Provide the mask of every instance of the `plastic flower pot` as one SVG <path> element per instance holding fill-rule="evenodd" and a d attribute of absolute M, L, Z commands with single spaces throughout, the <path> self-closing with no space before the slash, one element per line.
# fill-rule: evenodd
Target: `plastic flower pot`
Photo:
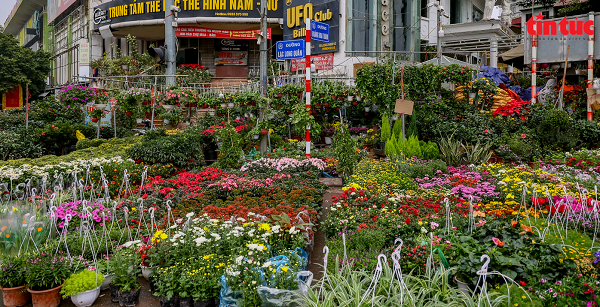
<path fill-rule="evenodd" d="M 140 289 L 139 289 L 135 291 L 130 291 L 124 292 L 119 290 L 118 293 L 119 301 L 119 305 L 122 307 L 132 307 L 136 305 L 139 299 Z"/>
<path fill-rule="evenodd" d="M 211 86 L 211 84 L 205 84 L 204 87 L 206 88 L 210 88 Z"/>
<path fill-rule="evenodd" d="M 95 109 L 100 110 L 104 110 L 106 108 L 107 104 L 94 104 Z"/>
<path fill-rule="evenodd" d="M 100 120 L 97 118 L 93 117 L 91 118 L 92 122 L 96 123 Z"/>
<path fill-rule="evenodd" d="M 366 107 L 364 108 L 366 113 L 370 112 L 370 107 Z"/>
<path fill-rule="evenodd" d="M 233 103 L 228 103 L 227 106 L 229 108 L 234 108 L 235 104 Z"/>
<path fill-rule="evenodd" d="M 114 274 L 107 274 L 103 276 L 105 277 L 105 278 L 102 284 L 100 289 L 103 291 L 109 289 L 110 287 L 110 283 L 112 280 L 112 276 L 113 278 Z"/>
<path fill-rule="evenodd" d="M 470 99 L 474 99 L 476 95 L 476 93 L 468 93 L 468 96 Z"/>
<path fill-rule="evenodd" d="M 336 96 L 331 96 L 332 100 L 334 100 L 334 101 L 338 99 L 338 97 Z"/>
<path fill-rule="evenodd" d="M 324 107 L 327 108 L 329 107 L 329 103 L 327 101 L 325 104 L 324 102 Z"/>
<path fill-rule="evenodd" d="M 164 119 L 163 121 L 166 125 L 167 123 L 168 125 L 169 121 L 168 119 Z"/>
<path fill-rule="evenodd" d="M 324 137 L 325 143 L 326 144 L 332 144 L 332 138 L 330 137 Z"/>
<path fill-rule="evenodd" d="M 31 294 L 33 307 L 57 307 L 60 305 L 61 299 L 60 291 L 62 287 L 62 284 L 57 287 L 48 290 L 34 291 L 36 290 L 26 289 Z"/>
<path fill-rule="evenodd" d="M 4 306 L 9 307 L 23 306 L 27 304 L 30 300 L 31 296 L 29 292 L 25 291 L 25 286 L 19 286 L 21 287 L 7 288 L 2 288 Z"/>
<path fill-rule="evenodd" d="M 280 98 L 283 96 L 283 93 L 277 93 L 277 97 Z"/>
<path fill-rule="evenodd" d="M 126 116 L 132 116 L 133 114 L 133 112 L 132 111 L 128 111 L 124 114 L 126 114 Z"/>
<path fill-rule="evenodd" d="M 267 132 L 270 130 L 266 129 L 261 129 L 261 133 L 265 135 L 269 133 Z"/>
<path fill-rule="evenodd" d="M 177 106 L 173 105 L 164 105 L 164 103 L 162 106 L 165 110 L 170 111 L 168 110 L 172 110 Z"/>
<path fill-rule="evenodd" d="M 260 136 L 257 134 L 258 135 L 254 135 L 253 138 L 255 139 L 259 139 Z"/>
<path fill-rule="evenodd" d="M 71 296 L 72 303 L 79 307 L 87 307 L 92 305 L 98 297 L 100 293 L 101 286 L 97 287 L 97 288 L 76 294 L 76 295 Z"/>
<path fill-rule="evenodd" d="M 178 307 L 179 305 L 179 297 L 176 297 L 176 296 L 169 299 L 168 299 L 165 297 L 161 297 L 159 298 L 160 306 L 163 307 Z"/>
<path fill-rule="evenodd" d="M 149 275 L 152 273 L 153 269 L 153 268 L 142 265 L 140 265 L 140 266 L 142 273 L 142 274 L 146 280 L 149 280 Z"/>
<path fill-rule="evenodd" d="M 248 103 L 252 106 L 255 106 L 256 104 L 257 103 L 253 101 L 253 102 Z"/>
<path fill-rule="evenodd" d="M 213 110 L 209 110 L 208 113 L 210 116 L 214 116 L 215 115 L 215 111 Z"/>
<path fill-rule="evenodd" d="M 118 286 L 110 285 L 109 287 L 110 291 L 111 301 L 116 303 L 119 302 L 119 288 Z"/>
<path fill-rule="evenodd" d="M 207 104 L 203 104 L 202 107 L 203 108 L 205 109 L 209 107 L 208 106 Z"/>
<path fill-rule="evenodd" d="M 352 105 L 356 106 L 357 104 L 358 106 L 358 101 L 354 100 L 356 101 L 352 101 Z"/>
<path fill-rule="evenodd" d="M 138 124 L 142 123 L 143 119 L 141 118 L 137 118 L 136 120 L 137 124 Z"/>
<path fill-rule="evenodd" d="M 334 108 L 338 111 L 342 108 L 340 107 L 339 107 Z"/>
<path fill-rule="evenodd" d="M 457 276 L 455 274 L 454 278 L 454 282 L 455 281 L 459 290 L 463 292 L 466 296 L 470 297 L 471 295 L 470 290 L 468 284 L 458 280 Z"/>
<path fill-rule="evenodd" d="M 192 307 L 194 306 L 194 302 L 192 298 L 191 297 L 188 297 L 184 298 L 179 298 L 179 307 Z"/>
<path fill-rule="evenodd" d="M 353 99 L 354 97 L 349 95 L 348 97 L 347 95 L 347 99 L 350 103 L 351 102 L 355 99 Z"/>

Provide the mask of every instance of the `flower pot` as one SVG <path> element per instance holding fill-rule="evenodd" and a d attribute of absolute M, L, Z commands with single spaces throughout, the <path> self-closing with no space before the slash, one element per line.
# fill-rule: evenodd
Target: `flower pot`
<path fill-rule="evenodd" d="M 150 118 L 152 116 L 152 112 L 146 112 L 144 113 L 146 117 Z"/>
<path fill-rule="evenodd" d="M 470 99 L 474 99 L 476 95 L 476 93 L 468 93 L 469 100 Z"/>
<path fill-rule="evenodd" d="M 87 307 L 92 305 L 98 297 L 100 293 L 101 286 L 97 287 L 97 288 L 76 294 L 76 295 L 71 296 L 72 303 L 79 307 Z"/>
<path fill-rule="evenodd" d="M 325 104 L 324 102 L 324 107 L 327 108 L 328 108 L 330 104 L 326 102 Z"/>
<path fill-rule="evenodd" d="M 179 307 L 192 307 L 194 306 L 194 302 L 192 298 L 191 297 L 187 297 L 185 298 L 180 298 L 179 301 Z"/>
<path fill-rule="evenodd" d="M 332 100 L 335 100 L 333 101 L 337 100 L 337 96 L 331 96 Z"/>
<path fill-rule="evenodd" d="M 146 280 L 149 280 L 149 275 L 152 273 L 153 269 L 153 268 L 140 265 L 140 266 L 142 273 L 142 274 Z"/>
<path fill-rule="evenodd" d="M 132 307 L 136 305 L 138 301 L 140 292 L 140 288 L 139 290 L 133 291 L 123 292 L 119 290 L 118 292 L 119 300 L 119 305 L 122 307 Z"/>
<path fill-rule="evenodd" d="M 119 302 L 119 288 L 118 286 L 110 285 L 109 287 L 110 291 L 111 301 L 116 303 Z"/>
<path fill-rule="evenodd" d="M 132 116 L 133 114 L 133 112 L 132 111 L 128 111 L 124 114 L 126 114 L 126 116 Z"/>
<path fill-rule="evenodd" d="M 21 287 L 7 288 L 2 288 L 4 306 L 9 307 L 22 306 L 28 303 L 31 297 L 30 293 L 25 290 L 25 286 L 19 286 Z"/>
<path fill-rule="evenodd" d="M 300 93 L 296 93 L 297 98 L 298 97 L 301 97 L 302 95 L 301 91 Z"/>
<path fill-rule="evenodd" d="M 267 129 L 261 129 L 261 133 L 265 135 L 269 133 L 269 130 Z"/>
<path fill-rule="evenodd" d="M 107 104 L 94 104 L 95 109 L 100 110 L 104 110 L 106 108 Z"/>
<path fill-rule="evenodd" d="M 59 307 L 61 300 L 60 291 L 62 287 L 62 284 L 57 287 L 47 290 L 36 291 L 29 289 L 26 290 L 31 294 L 33 307 Z"/>
<path fill-rule="evenodd" d="M 100 120 L 97 118 L 93 117 L 91 118 L 92 122 L 96 123 Z"/>
<path fill-rule="evenodd" d="M 165 297 L 161 297 L 159 298 L 160 306 L 163 307 L 178 307 L 179 305 L 179 297 L 175 296 L 170 299 L 168 299 Z"/>
<path fill-rule="evenodd" d="M 324 137 L 325 143 L 326 144 L 332 144 L 332 138 L 330 137 Z"/>
<path fill-rule="evenodd" d="M 215 111 L 213 110 L 209 110 L 208 113 L 210 116 L 214 116 L 215 115 Z"/>
<path fill-rule="evenodd" d="M 229 108 L 234 108 L 235 104 L 233 103 L 228 103 L 227 106 Z"/>
<path fill-rule="evenodd" d="M 148 105 L 149 103 L 149 101 L 144 101 L 143 100 L 142 105 Z"/>
<path fill-rule="evenodd" d="M 354 106 L 358 105 L 358 101 L 353 101 L 352 104 Z"/>
<path fill-rule="evenodd" d="M 253 138 L 255 139 L 259 139 L 260 135 L 256 134 L 258 135 L 254 135 Z"/>
<path fill-rule="evenodd" d="M 352 102 L 354 97 L 349 95 L 348 97 L 347 95 L 347 100 L 350 102 Z"/>
<path fill-rule="evenodd" d="M 164 119 L 163 121 L 166 125 L 167 123 L 168 125 L 169 121 L 168 119 Z"/>
<path fill-rule="evenodd" d="M 340 107 L 339 107 L 334 108 L 338 111 L 342 108 Z"/>
<path fill-rule="evenodd" d="M 471 296 L 470 291 L 468 284 L 458 280 L 457 276 L 455 274 L 454 279 L 455 283 L 456 282 L 458 289 L 464 293 L 467 297 L 469 297 Z"/>
<path fill-rule="evenodd" d="M 183 102 L 187 102 L 189 101 L 189 97 L 185 96 L 181 96 L 183 97 L 179 97 L 179 101 Z"/>
<path fill-rule="evenodd" d="M 252 106 L 255 106 L 256 104 L 257 103 L 253 101 L 253 102 L 248 103 Z"/>
<path fill-rule="evenodd" d="M 164 105 L 163 103 L 162 107 L 166 110 L 169 111 L 174 109 L 177 106 L 173 105 Z"/>
<path fill-rule="evenodd" d="M 342 101 L 343 100 L 346 98 L 343 96 L 338 96 L 338 100 Z"/>
<path fill-rule="evenodd" d="M 204 88 L 210 88 L 211 86 L 211 84 L 206 84 L 205 83 Z"/>
<path fill-rule="evenodd" d="M 227 106 L 227 104 L 225 103 L 221 103 L 220 106 L 222 108 L 226 108 Z"/>
<path fill-rule="evenodd" d="M 371 146 L 368 144 L 363 144 L 362 147 L 363 145 L 363 149 L 370 149 Z"/>
<path fill-rule="evenodd" d="M 203 108 L 205 109 L 209 107 L 208 106 L 207 104 L 203 104 L 202 107 Z"/>
<path fill-rule="evenodd" d="M 320 103 L 316 103 L 315 106 L 317 108 L 321 108 L 322 106 L 322 104 Z"/>
<path fill-rule="evenodd" d="M 362 101 L 362 97 L 361 96 L 357 96 L 356 99 L 358 102 Z"/>
<path fill-rule="evenodd" d="M 143 119 L 141 118 L 137 118 L 136 120 L 137 124 L 138 124 L 142 123 Z"/>
<path fill-rule="evenodd" d="M 277 93 L 277 97 L 280 98 L 283 96 L 283 93 Z"/>
<path fill-rule="evenodd" d="M 364 109 L 366 113 L 370 112 L 370 107 L 365 107 Z"/>
<path fill-rule="evenodd" d="M 109 289 L 110 287 L 110 283 L 112 280 L 112 276 L 113 278 L 114 274 L 108 274 L 103 276 L 105 277 L 105 278 L 101 286 L 101 290 L 103 291 Z"/>
<path fill-rule="evenodd" d="M 391 115 L 391 120 L 396 121 L 398 119 L 398 115 L 393 115 L 392 117 Z"/>

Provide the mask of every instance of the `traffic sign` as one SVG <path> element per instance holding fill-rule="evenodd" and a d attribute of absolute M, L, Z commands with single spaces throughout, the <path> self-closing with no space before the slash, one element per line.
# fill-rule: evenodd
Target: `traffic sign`
<path fill-rule="evenodd" d="M 311 39 L 327 43 L 329 42 L 329 26 L 328 24 L 311 20 Z"/>
<path fill-rule="evenodd" d="M 295 40 L 280 41 L 276 43 L 276 56 L 277 60 L 283 60 L 303 58 L 305 57 L 305 41 L 302 39 Z"/>

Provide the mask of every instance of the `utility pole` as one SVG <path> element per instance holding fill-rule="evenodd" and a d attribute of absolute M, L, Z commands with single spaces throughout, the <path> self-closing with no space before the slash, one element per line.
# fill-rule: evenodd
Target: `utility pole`
<path fill-rule="evenodd" d="M 176 19 L 176 15 L 180 10 L 178 7 L 174 6 L 174 0 L 165 0 L 165 32 L 166 54 L 166 85 L 175 85 L 176 63 L 176 39 L 175 35 Z"/>
<path fill-rule="evenodd" d="M 433 6 L 435 6 L 437 11 L 437 25 L 438 29 L 437 42 L 437 49 L 438 65 L 442 65 L 442 57 L 441 42 L 441 38 L 444 37 L 444 32 L 442 28 L 442 23 L 441 19 L 442 15 L 444 17 L 449 18 L 440 2 L 438 1 L 433 1 L 435 2 L 430 2 L 427 6 L 428 9 Z"/>
<path fill-rule="evenodd" d="M 267 0 L 261 0 L 260 4 L 261 24 L 261 32 L 262 38 L 260 41 L 260 84 L 261 96 L 266 97 L 267 95 L 267 37 L 268 39 L 267 30 Z M 267 141 L 268 135 L 263 134 L 261 139 L 260 148 L 261 155 L 264 155 L 267 149 Z M 264 122 L 264 108 L 268 106 L 262 105 L 260 112 L 260 120 Z"/>

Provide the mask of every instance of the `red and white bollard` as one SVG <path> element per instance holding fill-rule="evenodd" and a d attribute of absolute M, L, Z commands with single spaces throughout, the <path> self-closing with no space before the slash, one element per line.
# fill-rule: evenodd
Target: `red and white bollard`
<path fill-rule="evenodd" d="M 309 115 L 311 115 L 311 19 L 307 18 L 305 21 L 306 27 L 306 48 L 305 52 L 306 56 L 305 68 L 306 78 L 306 107 Z M 310 152 L 311 148 L 310 133 L 310 124 L 308 124 L 306 128 L 306 158 L 310 158 L 311 156 Z"/>

